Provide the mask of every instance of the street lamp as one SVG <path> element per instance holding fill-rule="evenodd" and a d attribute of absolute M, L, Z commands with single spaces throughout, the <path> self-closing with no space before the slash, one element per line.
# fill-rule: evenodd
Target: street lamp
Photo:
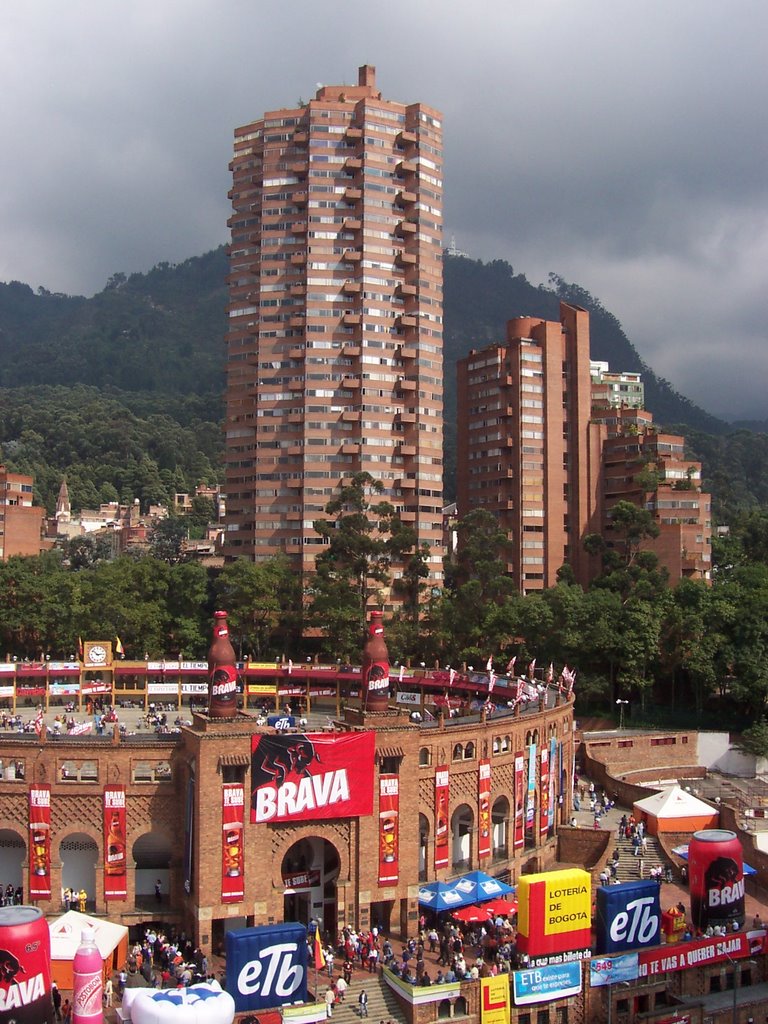
<path fill-rule="evenodd" d="M 757 961 L 751 959 L 744 961 L 735 961 L 727 952 L 723 951 L 724 955 L 733 968 L 733 992 L 732 1015 L 732 1024 L 738 1024 L 737 986 L 737 978 L 740 980 L 744 964 L 756 965 Z"/>
<path fill-rule="evenodd" d="M 624 726 L 624 708 L 629 704 L 628 700 L 617 699 L 616 704 L 619 708 L 620 719 L 619 724 L 619 729 L 622 730 Z"/>

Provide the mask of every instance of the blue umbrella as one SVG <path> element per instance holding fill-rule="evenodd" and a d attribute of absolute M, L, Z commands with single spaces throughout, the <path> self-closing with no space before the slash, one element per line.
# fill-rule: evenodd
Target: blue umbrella
<path fill-rule="evenodd" d="M 480 902 L 485 900 L 489 900 L 516 892 L 514 887 L 481 871 L 474 871 L 460 877 L 455 884 L 457 889 L 461 892 L 472 892 L 474 901 Z"/>

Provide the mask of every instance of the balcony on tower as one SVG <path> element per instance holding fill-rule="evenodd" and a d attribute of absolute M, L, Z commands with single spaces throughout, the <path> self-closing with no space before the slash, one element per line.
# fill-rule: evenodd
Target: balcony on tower
<path fill-rule="evenodd" d="M 397 194 L 396 199 L 397 204 L 404 207 L 416 203 L 418 197 L 416 193 L 409 190 L 404 189 Z"/>
<path fill-rule="evenodd" d="M 351 310 L 345 310 L 342 319 L 342 323 L 347 326 L 357 326 L 362 324 L 362 315 Z"/>
<path fill-rule="evenodd" d="M 345 280 L 342 291 L 346 294 L 359 294 L 362 290 L 362 283 L 352 280 Z"/>
<path fill-rule="evenodd" d="M 396 225 L 396 233 L 402 237 L 411 236 L 417 233 L 418 228 L 416 224 L 411 221 L 403 220 Z"/>
<path fill-rule="evenodd" d="M 396 388 L 401 391 L 417 391 L 417 381 L 403 377 L 399 377 L 396 383 Z"/>
<path fill-rule="evenodd" d="M 416 265 L 418 258 L 416 254 L 400 250 L 396 257 L 396 263 L 401 266 L 411 266 Z"/>
<path fill-rule="evenodd" d="M 355 187 L 349 187 L 345 189 L 344 196 L 344 200 L 348 203 L 355 203 L 362 198 L 362 189 Z"/>
<path fill-rule="evenodd" d="M 413 145 L 417 143 L 418 139 L 417 135 L 412 131 L 407 129 L 403 129 L 397 134 L 396 138 L 398 142 L 404 145 Z"/>

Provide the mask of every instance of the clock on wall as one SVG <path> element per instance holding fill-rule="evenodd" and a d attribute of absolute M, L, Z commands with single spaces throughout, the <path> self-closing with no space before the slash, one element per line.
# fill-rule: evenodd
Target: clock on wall
<path fill-rule="evenodd" d="M 85 644 L 84 649 L 84 660 L 85 664 L 93 666 L 102 667 L 111 663 L 111 644 L 100 642 L 90 642 Z"/>

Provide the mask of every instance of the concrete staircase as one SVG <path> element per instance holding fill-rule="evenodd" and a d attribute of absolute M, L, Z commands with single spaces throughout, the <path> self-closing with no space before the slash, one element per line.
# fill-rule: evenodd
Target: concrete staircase
<path fill-rule="evenodd" d="M 356 971 L 346 992 L 344 1002 L 335 1004 L 332 1018 L 333 1024 L 359 1024 L 360 1020 L 358 998 L 361 990 L 365 989 L 368 996 L 368 1019 L 374 1024 L 390 1021 L 405 1024 L 407 1019 L 400 1007 L 395 995 L 383 979 L 380 971 L 369 974 Z M 327 986 L 327 978 L 323 978 L 321 973 L 319 979 L 317 1000 L 322 1002 Z"/>
<path fill-rule="evenodd" d="M 640 853 L 636 858 L 634 855 L 631 840 L 626 838 L 616 839 L 614 831 L 614 840 L 610 847 L 610 852 L 617 848 L 620 852 L 617 874 L 619 882 L 633 881 L 639 878 Z M 651 870 L 660 866 L 666 870 L 668 862 L 656 838 L 646 834 L 646 852 L 642 857 L 644 864 L 643 878 L 649 879 Z"/>

